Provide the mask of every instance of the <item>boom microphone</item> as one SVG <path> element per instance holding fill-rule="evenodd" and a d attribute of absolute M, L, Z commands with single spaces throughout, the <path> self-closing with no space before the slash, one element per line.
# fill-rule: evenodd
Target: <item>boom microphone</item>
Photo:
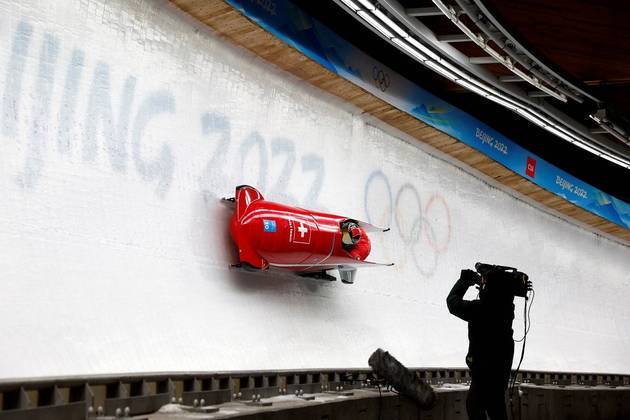
<path fill-rule="evenodd" d="M 385 379 L 386 382 L 394 387 L 400 394 L 412 399 L 418 403 L 421 409 L 430 409 L 436 404 L 436 396 L 431 386 L 410 371 L 389 353 L 379 348 L 369 358 L 368 363 L 376 375 Z"/>

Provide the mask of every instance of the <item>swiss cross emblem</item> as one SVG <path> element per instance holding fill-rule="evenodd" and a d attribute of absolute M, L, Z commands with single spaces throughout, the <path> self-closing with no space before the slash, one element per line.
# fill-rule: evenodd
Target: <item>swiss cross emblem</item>
<path fill-rule="evenodd" d="M 535 177 L 536 161 L 536 160 L 531 157 L 527 157 L 526 170 L 526 175 L 533 178 Z"/>
<path fill-rule="evenodd" d="M 306 244 L 310 244 L 311 240 L 311 226 L 310 226 L 302 221 L 290 220 L 290 241 L 296 243 Z"/>

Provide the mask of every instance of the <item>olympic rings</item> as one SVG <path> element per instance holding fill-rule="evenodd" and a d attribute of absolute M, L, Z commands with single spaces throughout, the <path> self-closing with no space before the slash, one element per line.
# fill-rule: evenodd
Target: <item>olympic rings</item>
<path fill-rule="evenodd" d="M 381 69 L 377 68 L 377 66 L 373 66 L 372 73 L 373 79 L 377 87 L 384 93 L 390 85 L 390 75 Z"/>
<path fill-rule="evenodd" d="M 421 217 L 422 207 L 420 197 L 418 192 L 413 185 L 407 183 L 400 187 L 396 196 L 395 205 L 395 212 L 394 210 L 396 225 L 405 245 L 410 245 L 419 241 L 420 235 L 422 228 Z M 401 223 L 399 215 L 400 215 L 399 206 L 402 194 L 408 190 L 413 194 L 418 205 L 418 216 L 411 225 L 411 227 L 405 226 Z"/>
<path fill-rule="evenodd" d="M 439 254 L 437 251 L 432 253 L 433 255 L 431 264 L 428 269 L 422 267 L 420 263 L 416 257 L 417 252 L 416 247 L 419 243 L 415 243 L 411 248 L 414 256 L 413 260 L 416 267 L 421 274 L 426 277 L 430 277 L 434 274 L 438 264 L 438 258 Z M 424 232 L 431 232 L 431 236 L 435 239 L 435 232 L 434 228 L 427 220 L 423 218 L 422 222 L 425 226 L 423 229 Z"/>
<path fill-rule="evenodd" d="M 369 223 L 373 223 L 377 224 L 386 217 L 389 216 L 388 220 L 385 224 L 388 228 L 391 224 L 393 207 L 393 202 L 391 188 L 388 178 L 385 175 L 381 170 L 376 170 L 371 173 L 366 182 L 364 192 L 364 203 L 365 213 L 367 216 L 367 220 Z M 370 215 L 368 203 L 368 194 L 373 181 L 378 178 L 382 180 L 385 185 L 387 190 L 387 194 L 389 198 L 389 208 L 386 212 L 379 214 L 379 217 L 375 218 Z"/>
<path fill-rule="evenodd" d="M 449 207 L 445 199 L 438 193 L 432 193 L 423 208 L 419 191 L 410 183 L 405 183 L 399 188 L 394 199 L 390 183 L 386 175 L 380 170 L 375 170 L 368 178 L 365 185 L 364 204 L 368 223 L 375 223 L 374 218 L 370 211 L 369 203 L 375 201 L 368 199 L 375 180 L 379 179 L 386 187 L 389 198 L 389 205 L 384 207 L 389 209 L 389 221 L 394 221 L 399 235 L 404 245 L 410 250 L 415 266 L 422 275 L 426 277 L 432 276 L 436 269 L 438 264 L 439 255 L 445 252 L 451 239 L 452 229 L 452 221 Z M 417 209 L 410 209 L 401 198 L 406 194 L 411 194 L 417 205 Z M 432 257 L 418 248 L 423 244 L 432 250 Z M 412 221 L 404 221 L 403 214 L 417 214 Z M 436 214 L 440 206 L 436 206 L 440 204 L 446 217 L 438 218 Z M 435 229 L 446 225 L 446 233 L 438 236 L 438 231 L 444 231 L 444 229 Z M 429 264 L 421 264 L 429 258 Z M 380 214 L 379 221 L 384 219 Z M 439 225 L 433 225 L 436 221 Z"/>
<path fill-rule="evenodd" d="M 448 229 L 446 237 L 443 245 L 439 246 L 436 244 L 435 237 L 435 231 L 432 239 L 427 236 L 426 239 L 435 250 L 437 253 L 441 253 L 446 250 L 451 238 L 452 229 L 451 218 L 450 212 L 447 204 L 445 200 L 440 194 L 434 193 L 429 199 L 426 204 L 424 212 L 425 214 L 425 220 L 428 220 L 429 211 L 431 210 L 433 205 L 436 201 L 441 203 L 444 208 L 447 219 L 446 225 Z"/>

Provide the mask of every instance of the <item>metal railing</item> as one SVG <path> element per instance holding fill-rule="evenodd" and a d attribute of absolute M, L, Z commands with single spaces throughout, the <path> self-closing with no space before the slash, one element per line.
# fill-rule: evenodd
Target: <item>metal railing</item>
<path fill-rule="evenodd" d="M 253 401 L 280 395 L 334 391 L 362 388 L 375 379 L 370 369 L 320 369 L 314 370 L 252 371 L 242 372 L 194 372 L 100 375 L 94 376 L 0 380 L 0 420 L 10 420 L 43 418 L 52 420 L 61 419 L 83 419 L 93 416 L 130 416 L 155 412 L 164 405 L 173 402 L 185 405 L 215 405 L 235 401 Z M 544 385 L 561 387 L 570 385 L 585 386 L 630 387 L 630 375 L 608 374 L 524 371 L 517 375 L 518 384 Z M 469 371 L 465 369 L 415 368 L 415 372 L 422 378 L 438 388 L 446 384 L 467 384 L 470 380 Z"/>

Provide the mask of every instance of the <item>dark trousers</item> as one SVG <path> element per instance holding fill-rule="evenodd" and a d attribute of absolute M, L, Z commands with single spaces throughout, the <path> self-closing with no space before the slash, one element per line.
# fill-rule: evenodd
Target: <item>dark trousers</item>
<path fill-rule="evenodd" d="M 505 393 L 508 381 L 505 379 L 505 375 L 491 375 L 473 372 L 471 384 L 467 395 L 466 406 L 468 416 L 470 420 L 487 420 L 486 413 L 491 420 L 508 420 L 505 402 Z"/>

